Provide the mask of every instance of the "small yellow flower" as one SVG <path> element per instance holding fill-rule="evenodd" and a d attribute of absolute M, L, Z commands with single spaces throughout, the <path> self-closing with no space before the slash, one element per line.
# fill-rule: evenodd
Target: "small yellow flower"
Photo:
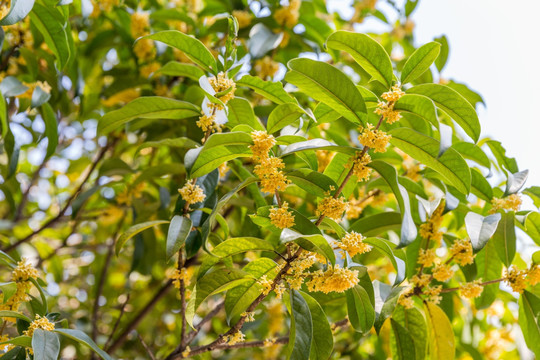
<path fill-rule="evenodd" d="M 397 111 L 394 110 L 394 104 L 399 98 L 405 94 L 401 89 L 399 85 L 394 85 L 390 91 L 383 94 L 382 93 L 381 97 L 388 102 L 379 102 L 377 107 L 375 113 L 385 118 L 387 123 L 391 124 L 401 119 L 401 114 Z"/>
<path fill-rule="evenodd" d="M 368 180 L 373 170 L 367 166 L 371 161 L 371 156 L 365 152 L 361 158 L 360 155 L 362 153 L 357 153 L 357 155 L 352 159 L 353 163 L 352 166 L 353 171 L 353 175 L 356 176 L 359 182 L 361 181 Z"/>
<path fill-rule="evenodd" d="M 188 181 L 184 186 L 184 187 L 178 190 L 183 200 L 189 205 L 198 203 L 203 201 L 206 197 L 202 188 L 197 185 L 192 181 Z"/>
<path fill-rule="evenodd" d="M 259 284 L 263 289 L 262 293 L 265 295 L 268 295 L 272 289 L 273 281 L 272 279 L 268 279 L 267 275 L 263 275 L 262 277 L 257 280 L 257 284 Z"/>
<path fill-rule="evenodd" d="M 529 270 L 528 269 L 527 278 L 528 282 L 533 286 L 539 283 L 540 281 L 540 265 L 536 264 L 532 264 Z"/>
<path fill-rule="evenodd" d="M 374 127 L 372 124 L 368 123 L 366 128 L 364 128 L 358 138 L 361 144 L 370 148 L 373 148 L 375 152 L 385 152 L 390 139 L 392 135 L 389 135 L 383 131 L 374 129 Z"/>
<path fill-rule="evenodd" d="M 273 157 L 261 158 L 261 163 L 255 166 L 254 171 L 255 175 L 257 175 L 261 181 L 261 191 L 269 193 L 273 193 L 278 190 L 284 190 L 290 182 L 285 175 L 280 169 L 286 167 L 281 158 Z"/>
<path fill-rule="evenodd" d="M 472 264 L 476 255 L 473 255 L 472 243 L 467 239 L 455 240 L 452 246 L 450 247 L 449 252 L 455 262 L 462 266 L 469 265 L 467 264 Z"/>
<path fill-rule="evenodd" d="M 433 266 L 437 258 L 435 251 L 435 249 L 427 249 L 429 250 L 420 249 L 419 255 L 418 258 L 418 262 L 419 264 L 424 266 L 425 267 L 429 267 Z"/>
<path fill-rule="evenodd" d="M 522 293 L 527 286 L 526 275 L 527 277 L 527 271 L 518 269 L 514 266 L 511 267 L 506 270 L 506 281 L 511 287 L 515 292 Z"/>
<path fill-rule="evenodd" d="M 231 335 L 227 335 L 225 338 L 226 343 L 230 345 L 233 345 L 244 341 L 245 340 L 245 336 L 240 330 L 235 333 Z"/>
<path fill-rule="evenodd" d="M 421 288 L 428 286 L 426 285 L 429 285 L 431 279 L 430 275 L 426 274 L 422 274 L 418 275 L 414 275 L 411 279 L 411 283 L 416 287 Z"/>
<path fill-rule="evenodd" d="M 355 286 L 359 282 L 357 270 L 351 270 L 347 268 L 342 268 L 337 264 L 333 267 L 329 267 L 327 271 L 318 270 L 315 272 L 311 273 L 311 280 L 306 284 L 309 291 L 319 291 L 327 294 L 331 292 L 336 292 L 341 293 Z"/>
<path fill-rule="evenodd" d="M 35 320 L 31 322 L 31 323 L 28 329 L 23 332 L 26 336 L 32 337 L 33 334 L 36 329 L 41 329 L 47 331 L 52 331 L 56 328 L 55 327 L 54 323 L 52 323 L 45 317 L 41 317 L 40 315 L 36 315 Z"/>
<path fill-rule="evenodd" d="M 241 313 L 241 316 L 246 318 L 245 322 L 251 322 L 255 321 L 254 312 L 245 312 Z"/>
<path fill-rule="evenodd" d="M 521 197 L 517 194 L 513 194 L 501 199 L 495 198 L 491 201 L 492 207 L 489 212 L 492 214 L 496 213 L 500 209 L 506 210 L 519 211 L 520 207 L 522 203 Z"/>
<path fill-rule="evenodd" d="M 241 29 L 246 27 L 250 25 L 252 20 L 252 16 L 248 11 L 240 10 L 233 10 L 232 15 L 237 19 L 239 28 Z"/>
<path fill-rule="evenodd" d="M 150 76 L 151 75 L 160 69 L 160 64 L 157 62 L 152 62 L 148 64 L 141 66 L 139 71 L 140 75 L 144 78 L 149 78 Z"/>
<path fill-rule="evenodd" d="M 371 246 L 362 241 L 366 239 L 364 236 L 356 232 L 352 231 L 352 232 L 346 234 L 337 245 L 341 249 L 348 252 L 351 257 L 357 254 L 362 254 L 368 252 L 372 250 Z"/>
<path fill-rule="evenodd" d="M 234 80 L 227 78 L 227 76 L 224 72 L 220 72 L 216 77 L 212 77 L 208 79 L 210 84 L 217 94 L 224 91 L 229 90 L 226 94 L 219 96 L 218 99 L 222 101 L 225 105 L 229 101 L 234 98 L 234 94 L 236 89 L 236 85 Z"/>
<path fill-rule="evenodd" d="M 389 92 L 385 92 L 380 96 L 385 100 L 389 102 L 395 102 L 399 100 L 405 93 L 400 89 L 402 88 L 398 85 L 394 85 Z"/>
<path fill-rule="evenodd" d="M 149 20 L 149 13 L 135 12 L 131 16 L 131 23 L 130 28 L 132 37 L 137 38 L 146 34 L 150 25 Z"/>
<path fill-rule="evenodd" d="M 412 298 L 413 294 L 413 289 L 408 289 L 400 294 L 400 296 L 398 300 L 398 303 L 407 309 L 410 309 L 414 307 L 414 302 Z"/>
<path fill-rule="evenodd" d="M 228 162 L 225 162 L 218 167 L 219 175 L 221 178 L 225 177 L 228 172 L 230 169 L 227 163 Z"/>
<path fill-rule="evenodd" d="M 481 285 L 482 281 L 480 279 L 474 281 L 462 284 L 461 283 L 460 290 L 460 294 L 468 298 L 475 298 L 480 296 L 483 290 L 483 286 Z"/>
<path fill-rule="evenodd" d="M 183 358 L 185 358 L 189 357 L 190 351 L 191 353 L 191 349 L 188 345 L 183 352 L 181 354 Z"/>
<path fill-rule="evenodd" d="M 288 212 L 288 202 L 283 202 L 282 206 L 278 208 L 279 207 L 275 207 L 269 210 L 271 211 L 269 216 L 272 224 L 277 227 L 281 229 L 289 228 L 294 226 L 294 221 L 295 217 L 290 210 Z"/>
<path fill-rule="evenodd" d="M 428 287 L 424 290 L 424 294 L 428 297 L 427 298 L 426 300 L 434 304 L 439 304 L 442 299 L 440 295 L 441 289 L 442 291 L 442 287 L 443 286 L 440 285 L 436 286 Z"/>
<path fill-rule="evenodd" d="M 430 217 L 427 222 L 423 223 L 420 227 L 419 234 L 425 239 L 434 241 L 438 244 L 440 244 L 443 236 L 443 232 L 439 230 L 439 228 L 442 222 L 442 213 L 444 209 L 444 203 L 442 200 L 437 208 Z"/>
<path fill-rule="evenodd" d="M 454 274 L 454 271 L 452 270 L 450 265 L 446 264 L 441 264 L 436 266 L 433 270 L 433 275 L 435 279 L 439 281 L 444 282 L 452 278 Z"/>
<path fill-rule="evenodd" d="M 183 268 L 179 269 L 175 269 L 175 271 L 168 277 L 173 280 L 173 284 L 178 290 L 181 286 L 181 281 L 185 282 L 184 283 L 184 286 L 188 286 L 190 281 L 190 276 L 187 269 L 186 268 Z"/>
<path fill-rule="evenodd" d="M 199 119 L 196 123 L 196 124 L 205 134 L 208 130 L 212 130 L 215 129 L 217 124 L 215 122 L 215 115 L 206 115 L 204 114 L 199 117 Z"/>
<path fill-rule="evenodd" d="M 347 201 L 342 197 L 336 198 L 328 196 L 322 199 L 319 203 L 316 212 L 317 216 L 325 216 L 336 221 L 340 221 L 343 215 L 347 208 Z"/>
<path fill-rule="evenodd" d="M 142 60 L 148 60 L 154 57 L 155 53 L 155 49 L 152 40 L 145 38 L 139 40 L 135 43 L 133 47 L 133 51 L 137 58 L 141 59 Z"/>
<path fill-rule="evenodd" d="M 257 75 L 263 79 L 267 79 L 268 77 L 272 78 L 276 74 L 279 69 L 279 63 L 273 61 L 271 57 L 266 56 L 263 58 L 255 61 L 254 69 Z"/>
<path fill-rule="evenodd" d="M 17 264 L 17 266 L 12 272 L 12 280 L 16 282 L 28 281 L 30 279 L 37 279 L 38 273 L 36 269 L 29 263 L 28 263 L 26 258 L 22 258 Z"/>
<path fill-rule="evenodd" d="M 254 144 L 249 146 L 249 147 L 253 153 L 253 159 L 258 160 L 268 157 L 268 153 L 272 147 L 277 143 L 274 137 L 265 131 L 252 131 L 251 136 Z"/>
<path fill-rule="evenodd" d="M 299 14 L 299 9 L 301 4 L 301 0 L 290 0 L 289 5 L 281 8 L 277 10 L 274 14 L 274 18 L 280 26 L 285 26 L 291 28 L 295 26 L 298 22 Z"/>

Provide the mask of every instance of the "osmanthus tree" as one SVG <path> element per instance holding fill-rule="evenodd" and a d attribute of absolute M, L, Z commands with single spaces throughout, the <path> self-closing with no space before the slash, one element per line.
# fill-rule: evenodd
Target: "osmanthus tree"
<path fill-rule="evenodd" d="M 540 244 L 540 213 L 519 210 L 523 193 L 540 205 L 540 187 L 523 188 L 528 171 L 521 171 L 499 142 L 482 137 L 476 109 L 483 99 L 463 84 L 445 79 L 441 74 L 449 53 L 445 36 L 426 44 L 415 44 L 410 17 L 418 1 L 407 0 L 402 9 L 391 2 L 355 1 L 346 19 L 328 11 L 325 1 L 161 0 L 2 1 L 2 30 L 0 123 L 3 152 L 1 156 L 0 257 L 3 265 L 0 307 L 1 359 L 113 358 L 136 359 L 226 358 L 283 359 L 444 359 L 521 358 L 530 350 L 540 357 L 540 266 L 534 243 Z M 386 24 L 389 32 L 377 34 L 356 31 L 365 17 Z"/>

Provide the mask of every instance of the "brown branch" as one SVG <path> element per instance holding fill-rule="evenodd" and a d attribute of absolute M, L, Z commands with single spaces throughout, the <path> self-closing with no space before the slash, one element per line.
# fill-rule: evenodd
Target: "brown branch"
<path fill-rule="evenodd" d="M 144 341 L 140 334 L 137 334 L 137 336 L 139 340 L 148 354 L 151 360 L 156 360 L 156 358 L 154 354 L 153 354 L 151 350 L 148 346 Z"/>
<path fill-rule="evenodd" d="M 104 348 L 108 348 L 109 345 L 112 340 L 115 333 L 125 312 L 125 309 L 130 299 L 130 294 L 128 293 L 125 300 L 120 309 L 120 313 L 107 340 L 105 344 Z"/>

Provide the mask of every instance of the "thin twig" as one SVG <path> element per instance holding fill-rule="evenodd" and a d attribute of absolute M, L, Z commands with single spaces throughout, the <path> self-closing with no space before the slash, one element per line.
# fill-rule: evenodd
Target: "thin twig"
<path fill-rule="evenodd" d="M 148 346 L 144 341 L 140 334 L 137 334 L 137 336 L 139 340 L 147 352 L 151 360 L 156 360 L 156 358 L 154 354 L 153 354 L 151 350 Z"/>
<path fill-rule="evenodd" d="M 125 300 L 120 309 L 120 313 L 106 342 L 104 348 L 108 348 L 109 344 L 112 340 L 115 333 L 125 312 L 125 309 L 130 299 L 130 294 L 128 293 Z"/>

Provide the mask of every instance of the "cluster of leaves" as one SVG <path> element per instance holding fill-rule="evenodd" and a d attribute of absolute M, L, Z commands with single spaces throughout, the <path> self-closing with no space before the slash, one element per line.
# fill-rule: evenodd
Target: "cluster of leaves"
<path fill-rule="evenodd" d="M 219 350 L 220 358 L 270 358 L 311 359 L 345 358 L 398 359 L 517 358 L 527 349 L 514 346 L 511 334 L 520 325 L 526 345 L 540 357 L 540 333 L 537 316 L 540 309 L 540 253 L 532 254 L 540 239 L 540 213 L 518 210 L 520 191 L 540 206 L 540 187 L 523 188 L 527 177 L 498 141 L 482 137 L 476 109 L 484 101 L 464 84 L 444 79 L 442 74 L 449 52 L 445 36 L 416 48 L 410 18 L 419 1 L 406 0 L 403 9 L 385 1 L 386 15 L 373 0 L 354 1 L 351 19 L 329 12 L 323 0 L 280 2 L 276 0 L 92 1 L 13 0 L 3 5 L 0 119 L 3 153 L 0 158 L 0 257 L 5 269 L 1 285 L 2 359 L 50 359 L 92 356 L 132 358 L 212 358 L 211 350 Z M 40 273 L 16 307 L 12 305 L 20 280 L 9 277 L 23 256 L 32 260 Z M 266 168 L 256 151 L 258 135 L 272 140 L 267 155 L 282 167 Z M 355 31 L 368 16 L 387 25 L 389 32 L 370 35 Z M 453 264 L 452 246 L 462 239 L 473 249 L 469 261 Z M 270 194 L 264 191 L 262 170 L 286 179 Z M 331 217 L 322 204 L 336 200 L 349 203 L 349 209 Z M 357 137 L 372 127 L 384 142 L 369 146 Z M 439 281 L 431 262 L 452 266 L 449 278 Z M 323 277 L 336 271 L 355 275 L 332 286 Z M 363 251 L 351 252 L 342 239 L 362 237 Z M 474 300 L 459 296 L 467 283 L 480 288 Z M 371 159 L 361 179 L 355 169 L 356 159 Z M 533 255 L 528 264 L 516 250 L 518 245 Z M 288 217 L 281 224 L 274 220 L 280 210 Z M 36 325 L 44 317 L 54 330 Z M 425 260 L 430 250 L 434 261 Z"/>

